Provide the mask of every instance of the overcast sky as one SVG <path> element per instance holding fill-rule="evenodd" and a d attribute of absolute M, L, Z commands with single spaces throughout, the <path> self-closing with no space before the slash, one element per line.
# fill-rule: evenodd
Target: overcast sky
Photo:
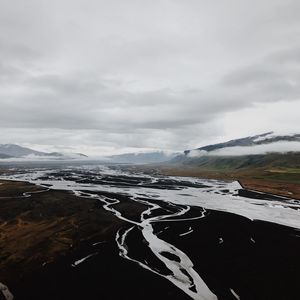
<path fill-rule="evenodd" d="M 165 149 L 182 150 L 225 140 L 274 130 L 281 132 L 300 132 L 300 0 L 294 0 L 150 0 L 0 0 L 0 143 L 16 143 L 46 150 L 80 151 L 89 154 L 108 154 L 149 149 Z"/>

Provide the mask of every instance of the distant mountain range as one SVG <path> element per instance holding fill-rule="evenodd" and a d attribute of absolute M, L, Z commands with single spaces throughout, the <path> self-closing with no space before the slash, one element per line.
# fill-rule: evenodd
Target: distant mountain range
<path fill-rule="evenodd" d="M 117 155 L 115 155 L 107 157 L 111 162 L 116 163 L 141 164 L 154 163 L 160 163 L 168 161 L 180 154 L 177 152 L 169 153 L 162 151 L 153 151 L 155 152 L 137 153 L 129 153 Z"/>
<path fill-rule="evenodd" d="M 243 168 L 248 166 L 278 165 L 282 164 L 291 166 L 300 165 L 299 159 L 300 153 L 300 134 L 284 135 L 279 135 L 271 132 L 261 134 L 232 140 L 225 142 L 208 145 L 190 150 L 186 150 L 182 153 L 174 152 L 156 151 L 150 152 L 128 153 L 106 157 L 106 162 L 118 163 L 137 164 L 166 163 L 171 164 L 197 166 L 203 168 L 211 168 L 215 169 L 224 168 Z M 0 159 L 5 160 L 13 159 L 36 160 L 57 160 L 84 159 L 88 157 L 80 153 L 72 153 L 46 152 L 38 151 L 25 147 L 14 144 L 0 144 Z"/>
<path fill-rule="evenodd" d="M 15 158 L 20 159 L 26 159 L 30 160 L 39 159 L 52 159 L 59 160 L 78 159 L 87 158 L 87 156 L 83 154 L 79 153 L 71 153 L 66 154 L 55 152 L 44 152 L 38 151 L 25 147 L 20 146 L 15 144 L 0 144 L 0 159 L 11 159 Z"/>
<path fill-rule="evenodd" d="M 106 158 L 111 162 L 116 163 L 138 164 L 165 163 L 218 168 L 223 168 L 230 165 L 236 167 L 240 167 L 253 164 L 259 164 L 261 165 L 269 163 L 269 160 L 283 160 L 283 153 L 292 152 L 300 152 L 300 134 L 286 135 L 277 135 L 271 131 L 263 134 L 236 139 L 221 143 L 213 144 L 190 150 L 186 150 L 181 153 L 175 152 L 169 153 L 162 151 L 157 151 L 142 153 L 129 153 L 110 156 Z M 274 155 L 266 155 L 271 152 Z M 267 162 L 265 157 L 268 157 Z M 296 145 L 296 150 L 294 149 Z"/>

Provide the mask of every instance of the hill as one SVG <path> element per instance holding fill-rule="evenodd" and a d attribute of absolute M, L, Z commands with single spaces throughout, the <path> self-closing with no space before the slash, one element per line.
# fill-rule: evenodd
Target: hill
<path fill-rule="evenodd" d="M 192 150 L 188 150 L 184 151 L 184 155 L 189 155 L 193 151 L 199 151 L 212 152 L 220 149 L 238 147 L 254 147 L 254 146 L 275 144 L 279 142 L 300 142 L 300 134 L 282 135 L 275 134 L 274 132 L 267 132 L 267 133 L 236 139 L 221 143 L 214 144 L 205 146 Z"/>
<path fill-rule="evenodd" d="M 107 157 L 108 158 L 110 162 L 116 163 L 137 164 L 158 163 L 164 162 L 168 161 L 178 155 L 178 153 L 169 153 L 162 151 L 156 151 L 152 152 L 128 153 L 117 155 L 115 155 Z"/>
<path fill-rule="evenodd" d="M 14 159 L 34 160 L 47 159 L 52 160 L 50 159 L 63 160 L 81 158 L 86 158 L 87 156 L 83 154 L 79 153 L 70 153 L 66 154 L 55 152 L 43 152 L 34 150 L 30 148 L 25 147 L 14 144 L 0 144 L 0 159 Z"/>
<path fill-rule="evenodd" d="M 161 173 L 168 175 L 189 176 L 217 179 L 239 180 L 245 187 L 256 190 L 273 193 L 290 197 L 300 198 L 300 134 L 286 135 L 277 135 L 270 132 L 264 134 L 233 140 L 227 142 L 204 146 L 196 149 L 183 151 L 184 153 L 175 157 L 169 163 L 159 167 Z"/>

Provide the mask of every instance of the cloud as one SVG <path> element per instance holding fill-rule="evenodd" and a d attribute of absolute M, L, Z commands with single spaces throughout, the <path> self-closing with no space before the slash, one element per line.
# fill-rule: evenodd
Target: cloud
<path fill-rule="evenodd" d="M 117 151 L 130 148 L 160 148 L 180 150 L 215 141 L 250 133 L 254 125 L 259 128 L 259 132 L 273 130 L 277 125 L 277 113 L 273 108 L 283 103 L 286 108 L 281 121 L 289 129 L 300 130 L 300 125 L 289 121 L 296 110 L 300 110 L 300 74 L 299 61 L 300 45 L 298 40 L 300 24 L 299 1 L 253 1 L 247 3 L 231 0 L 224 2 L 191 0 L 188 4 L 180 1 L 127 1 L 65 0 L 48 2 L 35 0 L 29 0 L 21 4 L 14 1 L 1 1 L 0 6 L 0 139 L 4 143 L 13 140 L 34 144 L 73 147 L 91 151 Z M 247 124 L 248 129 L 241 132 L 239 121 L 244 118 L 255 119 L 255 124 Z M 258 118 L 261 108 L 265 109 L 263 118 Z"/>
<path fill-rule="evenodd" d="M 190 158 L 195 158 L 209 155 L 209 152 L 208 152 L 204 150 L 190 150 L 188 154 L 186 155 Z"/>
<path fill-rule="evenodd" d="M 234 156 L 251 155 L 255 155 L 271 153 L 279 153 L 296 152 L 300 152 L 300 142 L 275 142 L 270 144 L 264 144 L 252 146 L 242 146 L 228 147 L 208 152 L 204 151 L 193 150 L 190 156 L 190 157 L 213 156 Z"/>

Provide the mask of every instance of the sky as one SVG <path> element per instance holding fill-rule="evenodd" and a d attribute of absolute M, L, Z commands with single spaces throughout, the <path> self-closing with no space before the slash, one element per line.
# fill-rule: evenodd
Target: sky
<path fill-rule="evenodd" d="M 38 150 L 80 152 L 90 155 L 106 155 L 127 152 L 157 149 L 180 151 L 230 139 L 272 131 L 287 133 L 300 133 L 300 0 L 188 0 L 104 0 L 0 0 L 0 144 L 13 143 L 32 147 Z"/>

